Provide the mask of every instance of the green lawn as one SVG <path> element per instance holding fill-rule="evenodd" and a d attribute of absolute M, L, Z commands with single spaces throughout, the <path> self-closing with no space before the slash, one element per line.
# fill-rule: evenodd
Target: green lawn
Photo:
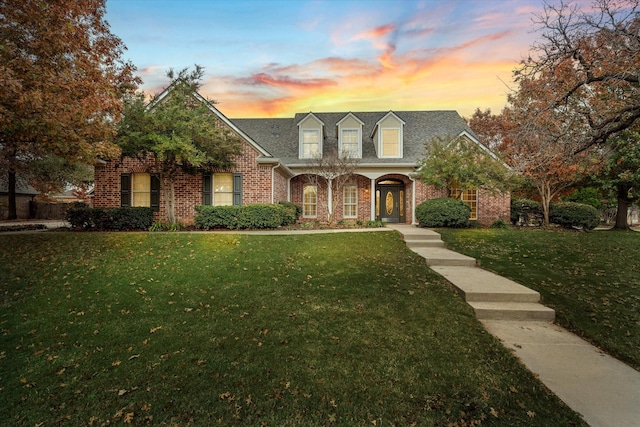
<path fill-rule="evenodd" d="M 362 426 L 417 425 L 583 425 L 581 419 L 554 396 L 476 321 L 470 309 L 419 257 L 408 250 L 397 232 L 384 232 L 281 236 L 261 236 L 203 233 L 93 233 L 51 232 L 25 235 L 0 235 L 1 330 L 0 373 L 0 420 L 10 425 L 171 425 Z"/>
<path fill-rule="evenodd" d="M 609 353 L 640 370 L 640 232 L 595 231 L 587 233 L 536 229 L 483 229 L 439 230 L 448 247 L 479 259 L 483 267 L 510 278 L 541 293 L 544 303 L 556 310 L 558 323 L 581 335 Z"/>

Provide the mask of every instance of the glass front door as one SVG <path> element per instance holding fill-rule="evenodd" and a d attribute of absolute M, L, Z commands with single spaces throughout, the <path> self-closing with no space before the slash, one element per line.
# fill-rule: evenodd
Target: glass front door
<path fill-rule="evenodd" d="M 384 222 L 395 223 L 405 223 L 405 196 L 404 185 L 400 183 L 395 183 L 393 184 L 380 184 L 376 186 L 376 219 Z"/>

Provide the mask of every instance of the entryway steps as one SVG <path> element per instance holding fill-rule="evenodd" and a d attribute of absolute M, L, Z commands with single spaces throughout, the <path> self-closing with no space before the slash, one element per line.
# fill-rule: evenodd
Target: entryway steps
<path fill-rule="evenodd" d="M 433 231 L 406 225 L 394 225 L 388 226 L 401 232 L 408 247 L 426 259 L 427 263 L 432 269 L 440 274 L 453 284 L 463 296 L 465 300 L 474 310 L 476 317 L 481 320 L 523 320 L 552 322 L 555 318 L 555 311 L 540 304 L 540 294 L 513 281 L 477 267 L 475 259 L 444 248 L 439 234 Z"/>

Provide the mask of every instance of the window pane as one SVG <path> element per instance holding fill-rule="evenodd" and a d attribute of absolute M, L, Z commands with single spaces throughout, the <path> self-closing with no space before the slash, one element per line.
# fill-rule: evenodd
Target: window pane
<path fill-rule="evenodd" d="M 214 194 L 213 199 L 213 206 L 228 206 L 233 204 L 233 174 L 229 173 L 220 173 L 218 174 L 214 174 L 213 179 Z"/>
<path fill-rule="evenodd" d="M 318 152 L 319 136 L 319 132 L 316 130 L 303 130 L 303 157 L 314 157 Z"/>
<path fill-rule="evenodd" d="M 353 186 L 349 186 L 344 188 L 343 203 L 343 217 L 357 217 L 357 187 Z"/>
<path fill-rule="evenodd" d="M 461 200 L 471 208 L 470 219 L 473 220 L 477 220 L 477 206 L 478 202 L 477 197 L 477 189 L 466 190 L 462 190 L 458 184 L 453 184 L 450 190 L 450 197 L 452 198 Z"/>
<path fill-rule="evenodd" d="M 151 183 L 150 174 L 146 173 L 136 173 L 132 175 L 132 207 L 150 207 L 151 205 L 150 197 Z"/>
<path fill-rule="evenodd" d="M 399 129 L 382 129 L 382 156 L 385 157 L 390 156 L 388 157 L 399 156 Z"/>
<path fill-rule="evenodd" d="M 309 185 L 304 187 L 303 198 L 303 217 L 317 217 L 317 190 L 316 186 Z"/>
<path fill-rule="evenodd" d="M 358 131 L 353 129 L 347 130 L 342 130 L 342 153 L 347 154 L 351 156 L 355 156 L 358 152 Z"/>

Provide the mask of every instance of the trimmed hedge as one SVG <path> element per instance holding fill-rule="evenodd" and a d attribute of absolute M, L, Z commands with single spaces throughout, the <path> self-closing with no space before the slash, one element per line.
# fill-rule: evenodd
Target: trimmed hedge
<path fill-rule="evenodd" d="M 80 228 L 85 230 L 108 231 L 121 231 L 148 230 L 153 223 L 153 212 L 152 208 L 142 207 L 99 208 L 78 207 L 72 207 L 67 211 L 66 218 L 73 228 Z"/>
<path fill-rule="evenodd" d="M 417 206 L 415 211 L 416 217 L 421 227 L 462 227 L 467 225 L 469 220 L 471 211 L 470 207 L 460 200 L 449 198 L 439 198 L 425 201 Z"/>
<path fill-rule="evenodd" d="M 276 228 L 284 224 L 291 218 L 286 218 L 286 207 L 281 204 L 251 204 L 253 205 L 231 206 L 196 206 L 195 224 L 197 228 L 204 229 L 259 229 Z"/>
<path fill-rule="evenodd" d="M 539 202 L 527 199 L 511 200 L 510 217 L 511 223 L 517 225 L 541 225 L 544 221 L 544 215 L 542 207 Z"/>
<path fill-rule="evenodd" d="M 279 204 L 283 206 L 285 210 L 284 211 L 283 221 L 282 225 L 285 226 L 294 224 L 298 221 L 302 214 L 302 207 L 293 203 L 285 201 L 280 201 Z"/>
<path fill-rule="evenodd" d="M 560 225 L 566 228 L 575 228 L 587 230 L 593 230 L 600 222 L 600 216 L 597 209 L 589 205 L 571 202 L 565 202 L 561 203 L 551 204 L 549 215 L 549 222 Z"/>

